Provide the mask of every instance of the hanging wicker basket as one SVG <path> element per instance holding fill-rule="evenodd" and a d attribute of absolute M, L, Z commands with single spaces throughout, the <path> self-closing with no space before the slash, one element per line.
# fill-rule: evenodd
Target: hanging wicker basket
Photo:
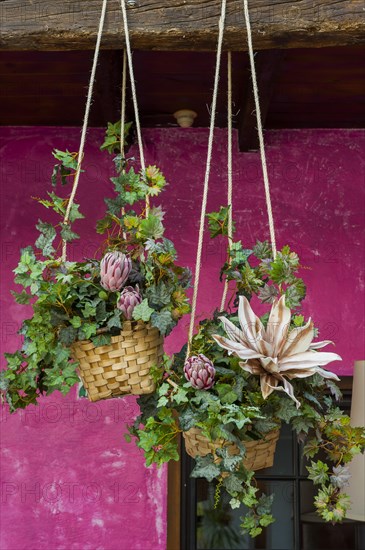
<path fill-rule="evenodd" d="M 150 368 L 159 364 L 163 354 L 163 339 L 157 328 L 153 327 L 141 321 L 134 322 L 125 321 L 119 335 L 111 337 L 111 344 L 96 348 L 90 340 L 76 342 L 71 348 L 73 357 L 79 364 L 79 374 L 91 402 L 127 394 L 138 395 L 152 393 L 156 387 L 150 374 Z"/>
<path fill-rule="evenodd" d="M 258 440 L 243 441 L 246 448 L 246 455 L 244 461 L 244 468 L 255 471 L 273 466 L 275 451 L 280 432 L 278 428 L 267 433 L 263 439 Z M 199 428 L 192 428 L 183 434 L 186 451 L 191 457 L 204 456 L 211 453 L 215 456 L 215 462 L 220 462 L 221 458 L 217 456 L 215 451 L 223 446 L 226 447 L 231 455 L 236 455 L 240 452 L 237 446 L 233 443 L 222 440 L 211 442 L 205 437 Z"/>

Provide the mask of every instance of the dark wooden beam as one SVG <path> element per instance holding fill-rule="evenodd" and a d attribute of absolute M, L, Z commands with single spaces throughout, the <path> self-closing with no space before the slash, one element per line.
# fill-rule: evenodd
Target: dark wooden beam
<path fill-rule="evenodd" d="M 170 461 L 168 465 L 168 483 L 167 506 L 167 539 L 166 550 L 180 550 L 180 532 L 181 514 L 180 510 L 181 506 L 181 460 L 179 461 Z M 178 436 L 179 448 L 179 453 L 181 458 L 181 435 Z"/>
<path fill-rule="evenodd" d="M 365 21 L 362 0 L 283 0 L 279 1 L 265 0 L 250 0 L 250 7 L 255 49 L 314 47 L 365 43 Z M 101 6 L 101 0 L 64 0 L 60 1 L 38 0 L 1 0 L 0 5 L 0 21 L 1 27 L 0 48 L 8 50 L 73 50 L 94 48 Z M 128 15 L 133 48 L 151 50 L 215 50 L 217 37 L 217 25 L 221 4 L 219 0 L 136 0 L 135 7 L 128 7 Z M 246 40 L 242 0 L 231 0 L 228 4 L 225 38 L 225 49 L 246 50 Z M 104 49 L 120 49 L 124 43 L 120 4 L 119 0 L 109 0 L 105 30 L 102 43 Z"/>
<path fill-rule="evenodd" d="M 93 104 L 90 114 L 90 126 L 104 125 L 102 121 L 110 121 L 115 122 L 120 118 L 121 102 L 122 62 L 122 53 L 119 51 L 108 52 L 103 50 L 100 55 L 94 89 Z"/>
<path fill-rule="evenodd" d="M 255 63 L 260 100 L 261 119 L 263 127 L 265 128 L 265 123 L 274 89 L 275 82 L 278 75 L 283 57 L 282 50 L 259 51 L 255 57 Z M 238 116 L 238 131 L 239 151 L 244 152 L 258 149 L 259 145 L 255 104 L 252 86 L 251 75 L 246 83 L 246 88 L 244 93 L 242 94 L 243 98 Z"/>

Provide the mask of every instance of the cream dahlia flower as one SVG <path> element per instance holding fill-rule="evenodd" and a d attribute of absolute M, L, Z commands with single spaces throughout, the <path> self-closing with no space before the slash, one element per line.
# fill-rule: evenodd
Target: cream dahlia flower
<path fill-rule="evenodd" d="M 298 409 L 301 405 L 294 395 L 294 389 L 289 380 L 309 377 L 317 373 L 326 378 L 334 380 L 340 380 L 335 374 L 320 367 L 334 361 L 341 360 L 340 356 L 334 353 L 322 352 L 316 352 L 332 341 L 312 342 L 314 335 L 314 329 L 311 318 L 305 326 L 295 328 L 289 331 L 291 316 L 291 311 L 285 304 L 285 295 L 273 303 L 266 329 L 258 317 L 254 314 L 246 297 L 240 296 L 238 313 L 240 329 L 225 317 L 219 317 L 229 338 L 226 338 L 216 334 L 212 336 L 220 346 L 244 361 L 239 363 L 242 369 L 254 375 L 260 375 L 261 393 L 265 399 L 275 390 L 285 391 L 295 402 Z"/>

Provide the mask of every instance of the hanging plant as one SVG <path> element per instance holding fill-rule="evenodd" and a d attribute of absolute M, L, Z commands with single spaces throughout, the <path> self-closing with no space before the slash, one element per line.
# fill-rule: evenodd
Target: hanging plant
<path fill-rule="evenodd" d="M 149 370 L 157 367 L 163 354 L 162 342 L 183 315 L 190 310 L 185 291 L 190 282 L 190 271 L 176 264 L 177 254 L 172 242 L 164 237 L 163 211 L 160 206 L 150 207 L 147 214 L 145 201 L 158 196 L 166 186 L 165 178 L 156 166 L 150 166 L 140 172 L 135 172 L 132 159 L 126 159 L 119 153 L 114 156 L 116 175 L 111 180 L 114 186 L 115 198 L 106 198 L 106 214 L 97 224 L 97 233 L 105 235 L 105 240 L 95 253 L 102 256 L 101 262 L 94 257 L 80 262 L 68 261 L 60 254 L 61 246 L 78 238 L 72 227 L 73 222 L 84 217 L 80 212 L 78 204 L 72 203 L 68 222 L 63 219 L 70 200 L 52 190 L 46 199 L 37 199 L 43 206 L 54 211 L 61 219 L 57 224 L 38 220 L 37 227 L 40 234 L 34 245 L 22 250 L 19 264 L 15 270 L 15 282 L 23 287 L 22 292 L 13 292 L 16 303 L 32 305 L 33 315 L 24 321 L 19 332 L 24 340 L 21 348 L 14 353 L 6 353 L 7 369 L 1 373 L 1 387 L 12 411 L 36 403 L 39 396 L 58 390 L 65 394 L 78 382 L 80 373 L 90 398 L 94 400 L 124 393 L 149 393 L 155 388 Z M 52 153 L 58 161 L 52 176 L 52 187 L 65 185 L 74 179 L 78 166 L 78 154 L 56 150 Z M 109 124 L 103 148 L 114 154 L 120 147 L 120 124 Z"/>
<path fill-rule="evenodd" d="M 202 321 L 191 342 L 190 353 L 186 359 L 186 346 L 172 359 L 165 357 L 165 376 L 159 380 L 156 394 L 139 398 L 141 413 L 129 431 L 136 437 L 137 444 L 144 452 L 147 465 L 178 459 L 176 434 L 183 432 L 186 450 L 196 461 L 191 476 L 217 482 L 216 505 L 219 501 L 221 491 L 227 492 L 231 509 L 246 507 L 240 528 L 254 537 L 275 520 L 270 512 L 273 495 L 259 494 L 254 472 L 273 465 L 275 447 L 281 424 L 288 423 L 303 443 L 309 477 L 318 488 L 314 504 L 322 519 L 333 523 L 342 521 L 350 504 L 345 490 L 349 477 L 348 464 L 355 455 L 365 451 L 365 430 L 360 427 L 351 427 L 349 418 L 335 404 L 341 394 L 335 382 L 339 377 L 322 367 L 330 362 L 340 360 L 337 353 L 318 351 L 332 341 L 314 342 L 318 334 L 311 319 L 305 320 L 300 310 L 306 291 L 303 281 L 298 275 L 300 267 L 299 257 L 287 246 L 278 252 L 274 261 L 268 242 L 258 242 L 253 250 L 245 249 L 239 241 L 231 244 L 222 274 L 233 286 L 229 312 L 215 312 L 212 318 Z M 259 317 L 254 314 L 249 302 L 253 296 L 258 297 L 262 304 L 271 305 L 271 310 Z M 209 215 L 212 235 L 224 234 L 227 224 L 212 228 L 212 220 L 222 219 L 222 212 Z"/>

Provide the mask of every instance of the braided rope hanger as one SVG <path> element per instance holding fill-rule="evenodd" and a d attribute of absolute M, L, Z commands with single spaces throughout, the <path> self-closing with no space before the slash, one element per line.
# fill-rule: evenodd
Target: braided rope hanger
<path fill-rule="evenodd" d="M 86 104 L 79 149 L 77 160 L 77 165 L 72 190 L 68 202 L 63 222 L 63 227 L 68 225 L 72 206 L 74 201 L 79 181 L 84 153 L 84 149 L 88 124 L 90 109 L 91 105 L 97 65 L 100 48 L 100 45 L 103 31 L 107 4 L 107 0 L 103 0 L 102 8 L 100 18 L 96 43 L 93 60 L 92 69 L 89 82 Z M 67 255 L 67 242 L 64 238 L 62 241 L 62 250 L 61 261 L 65 263 Z"/>
<path fill-rule="evenodd" d="M 93 94 L 96 72 L 105 20 L 107 5 L 107 0 L 103 0 L 102 8 L 100 17 L 96 43 L 88 89 L 80 143 L 74 180 L 62 225 L 67 226 L 79 183 L 84 152 L 89 117 Z M 123 19 L 126 44 L 126 53 L 124 49 L 123 62 L 122 93 L 121 120 L 121 154 L 124 155 L 124 134 L 125 116 L 126 94 L 126 54 L 128 58 L 128 64 L 130 77 L 138 143 L 142 173 L 144 173 L 146 167 L 141 134 L 138 105 L 135 86 L 134 75 L 127 17 L 126 13 L 125 0 L 121 0 L 121 4 Z M 61 261 L 65 263 L 67 256 L 67 241 L 63 238 Z M 146 197 L 146 216 L 148 216 L 150 206 L 149 201 L 149 197 Z"/>
<path fill-rule="evenodd" d="M 232 165 L 232 60 L 231 51 L 228 51 L 227 58 L 227 203 L 229 207 L 228 214 L 228 227 L 227 234 L 229 251 L 233 241 L 233 188 Z M 223 293 L 221 302 L 220 311 L 224 311 L 228 290 L 229 282 L 227 278 L 225 278 Z M 231 263 L 231 257 L 230 254 L 228 260 L 230 266 Z"/>
<path fill-rule="evenodd" d="M 244 12 L 247 34 L 248 50 L 250 62 L 252 80 L 256 114 L 257 126 L 259 140 L 261 160 L 264 184 L 266 204 L 268 217 L 271 243 L 274 260 L 276 256 L 277 251 L 276 246 L 276 242 L 274 222 L 271 203 L 270 188 L 265 150 L 261 113 L 257 80 L 253 48 L 251 27 L 248 4 L 248 0 L 243 0 L 244 6 Z"/>
<path fill-rule="evenodd" d="M 126 86 L 127 58 L 126 51 L 124 48 L 123 53 L 123 63 L 122 74 L 121 97 L 121 120 L 120 118 L 121 126 L 120 144 L 121 156 L 123 160 L 124 158 L 125 148 L 124 143 L 125 139 L 124 138 L 124 129 L 126 117 Z"/>
<path fill-rule="evenodd" d="M 207 199 L 214 125 L 218 83 L 219 79 L 219 68 L 224 27 L 226 4 L 223 0 L 219 31 L 216 69 L 208 146 L 207 163 L 200 222 L 199 236 L 196 265 L 196 271 L 190 323 L 188 336 L 187 357 L 189 356 L 191 344 L 193 336 L 199 283 L 201 263 L 201 253 L 203 241 L 204 223 Z M 256 114 L 257 126 L 260 148 L 260 153 L 262 168 L 265 193 L 265 198 L 269 224 L 271 244 L 274 260 L 277 252 L 274 221 L 272 210 L 269 181 L 266 158 L 257 80 L 253 48 L 251 27 L 248 6 L 248 0 L 244 0 L 244 15 L 247 33 L 247 38 Z M 228 79 L 227 108 L 228 116 L 227 175 L 228 179 L 227 194 L 227 200 L 230 207 L 228 216 L 228 235 L 229 249 L 231 246 L 233 237 L 232 194 L 233 187 L 232 178 L 232 79 L 231 52 L 228 52 Z M 225 279 L 220 311 L 224 310 L 229 281 Z"/>
<path fill-rule="evenodd" d="M 120 0 L 122 12 L 127 55 L 130 79 L 133 105 L 134 109 L 137 138 L 139 150 L 141 168 L 143 175 L 146 169 L 141 132 L 139 113 L 136 91 L 134 73 L 130 39 L 125 0 Z M 150 203 L 149 198 L 150 197 L 146 196 L 146 217 L 148 216 L 150 208 Z"/>
<path fill-rule="evenodd" d="M 189 355 L 194 329 L 200 274 L 204 232 L 204 225 L 205 221 L 210 172 L 211 164 L 214 129 L 219 80 L 221 56 L 223 39 L 226 10 L 226 0 L 222 0 L 221 13 L 219 23 L 218 46 L 217 45 L 216 63 L 213 95 L 211 109 L 210 125 L 208 143 L 206 167 L 204 182 L 203 195 L 201 210 L 199 232 L 196 262 L 194 286 L 192 302 L 191 315 L 188 335 L 187 356 Z"/>

